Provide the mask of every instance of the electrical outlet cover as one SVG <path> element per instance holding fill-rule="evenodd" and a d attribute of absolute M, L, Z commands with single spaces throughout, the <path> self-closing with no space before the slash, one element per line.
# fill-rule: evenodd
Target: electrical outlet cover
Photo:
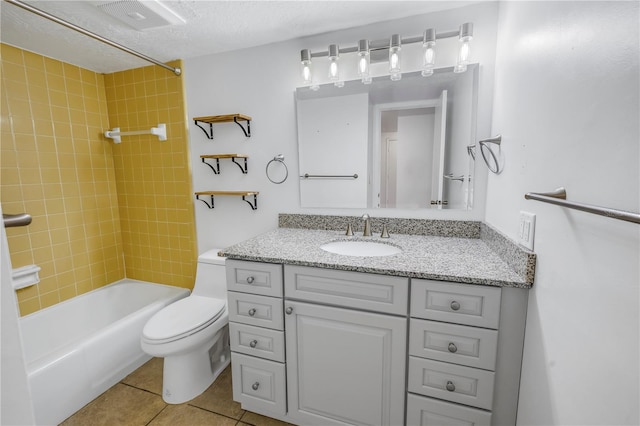
<path fill-rule="evenodd" d="M 535 214 L 527 212 L 521 211 L 520 216 L 518 234 L 519 244 L 533 251 L 534 246 L 535 224 Z"/>

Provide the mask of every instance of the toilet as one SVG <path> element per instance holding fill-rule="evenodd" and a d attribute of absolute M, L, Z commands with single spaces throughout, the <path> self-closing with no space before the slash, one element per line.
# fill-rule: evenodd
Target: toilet
<path fill-rule="evenodd" d="M 217 255 L 219 249 L 211 249 L 198 257 L 195 285 L 191 295 L 167 306 L 151 317 L 143 328 L 141 346 L 144 352 L 155 357 L 164 357 L 163 380 L 163 400 L 170 404 L 178 404 L 191 400 L 206 390 L 230 363 L 230 356 L 226 286 L 225 258 Z"/>

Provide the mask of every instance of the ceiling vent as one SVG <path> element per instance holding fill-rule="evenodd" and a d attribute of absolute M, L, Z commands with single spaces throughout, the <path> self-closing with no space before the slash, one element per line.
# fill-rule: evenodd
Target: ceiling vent
<path fill-rule="evenodd" d="M 110 2 L 100 1 L 95 4 L 101 10 L 129 26 L 137 30 L 143 30 L 174 25 L 186 24 L 185 20 L 159 1 L 155 0 L 146 0 L 142 1 L 132 0 L 119 0 L 121 1 Z"/>

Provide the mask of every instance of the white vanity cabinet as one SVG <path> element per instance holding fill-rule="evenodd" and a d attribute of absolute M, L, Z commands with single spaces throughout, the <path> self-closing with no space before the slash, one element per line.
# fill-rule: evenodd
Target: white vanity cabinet
<path fill-rule="evenodd" d="M 285 265 L 285 327 L 286 331 L 288 415 L 292 423 L 308 425 L 400 425 L 404 424 L 404 414 L 408 287 L 408 279 L 371 274 Z"/>
<path fill-rule="evenodd" d="M 527 300 L 527 292 L 521 289 L 471 285 L 417 279 L 413 279 L 411 292 L 407 412 L 407 425 L 512 425 L 516 423 L 516 415 Z"/>
<path fill-rule="evenodd" d="M 283 418 L 286 414 L 285 346 L 284 338 L 283 293 L 282 265 L 233 260 L 226 260 L 226 272 L 228 295 L 229 322 L 233 387 L 233 398 L 242 404 L 243 408 L 277 418 Z"/>
<path fill-rule="evenodd" d="M 228 259 L 226 263 L 234 398 L 244 409 L 299 425 L 408 425 L 515 425 L 528 293 L 525 289 L 466 284 L 301 266 L 263 263 Z"/>

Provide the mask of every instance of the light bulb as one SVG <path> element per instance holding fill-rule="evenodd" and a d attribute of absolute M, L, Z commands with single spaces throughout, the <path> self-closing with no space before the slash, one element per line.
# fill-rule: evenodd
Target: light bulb
<path fill-rule="evenodd" d="M 473 23 L 466 23 L 461 25 L 459 35 L 459 40 L 461 44 L 459 49 L 458 56 L 457 64 L 454 68 L 454 72 L 458 73 L 467 71 L 467 66 L 470 62 L 470 56 L 471 52 L 470 47 L 470 42 L 473 37 Z"/>
<path fill-rule="evenodd" d="M 358 46 L 358 70 L 357 68 L 358 75 L 362 80 L 363 83 L 366 84 L 371 81 L 370 76 L 370 60 L 369 45 L 369 41 L 365 39 L 359 41 Z"/>
<path fill-rule="evenodd" d="M 306 84 L 311 84 L 312 80 L 311 57 L 310 51 L 307 49 L 303 49 L 301 52 L 301 71 L 303 82 Z"/>
<path fill-rule="evenodd" d="M 435 64 L 435 45 L 436 35 L 434 29 L 429 29 L 424 32 L 423 41 L 423 53 L 422 76 L 429 76 L 433 75 L 433 71 Z"/>
<path fill-rule="evenodd" d="M 339 67 L 338 63 L 339 59 L 339 50 L 338 45 L 334 44 L 329 46 L 329 72 L 328 77 L 331 82 L 337 83 L 340 79 L 339 74 Z"/>
<path fill-rule="evenodd" d="M 397 81 L 401 79 L 400 58 L 401 46 L 401 42 L 399 34 L 393 34 L 391 38 L 389 50 L 389 71 L 391 80 Z"/>

